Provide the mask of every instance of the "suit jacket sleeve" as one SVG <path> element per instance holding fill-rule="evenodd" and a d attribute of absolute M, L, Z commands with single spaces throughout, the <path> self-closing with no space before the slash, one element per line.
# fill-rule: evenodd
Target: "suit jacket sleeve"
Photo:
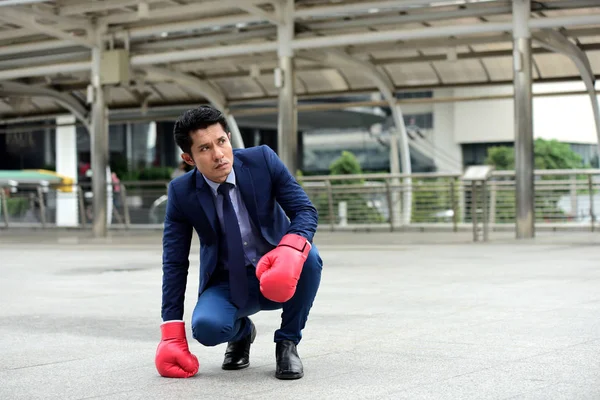
<path fill-rule="evenodd" d="M 163 258 L 162 305 L 161 314 L 163 321 L 174 320 L 182 320 L 184 312 L 184 301 L 187 279 L 189 264 L 189 256 L 193 227 L 181 211 L 176 196 L 176 189 L 171 181 L 168 190 L 168 196 L 163 237 Z"/>
<path fill-rule="evenodd" d="M 273 191 L 276 199 L 283 209 L 290 220 L 291 224 L 286 233 L 293 233 L 305 237 L 310 242 L 312 242 L 318 223 L 318 212 L 310 200 L 306 193 L 273 150 L 267 146 L 263 146 L 263 150 L 270 173 L 273 184 Z"/>

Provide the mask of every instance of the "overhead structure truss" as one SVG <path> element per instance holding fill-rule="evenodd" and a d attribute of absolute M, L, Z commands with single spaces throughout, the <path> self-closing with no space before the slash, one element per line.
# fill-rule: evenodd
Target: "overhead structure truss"
<path fill-rule="evenodd" d="M 0 124 L 22 119 L 49 118 L 67 109 L 88 127 L 93 138 L 92 169 L 102 172 L 108 163 L 107 127 L 109 111 L 136 109 L 143 115 L 150 110 L 187 104 L 210 103 L 225 111 L 236 147 L 244 147 L 231 108 L 231 104 L 278 104 L 278 143 L 280 156 L 292 172 L 297 172 L 297 99 L 324 96 L 344 97 L 349 94 L 380 92 L 388 105 L 394 125 L 390 142 L 391 173 L 410 173 L 408 138 L 401 109 L 396 100 L 398 91 L 417 90 L 470 85 L 515 84 L 517 167 L 522 169 L 519 179 L 517 237 L 533 236 L 531 197 L 531 83 L 583 80 L 591 99 L 600 136 L 600 119 L 594 84 L 600 73 L 600 1 L 594 0 L 273 0 L 5 0 L 0 3 Z M 106 236 L 105 194 L 97 195 L 107 183 L 101 173 L 94 183 L 94 234 Z M 411 179 L 405 176 L 403 207 L 391 216 L 402 224 L 410 223 Z M 15 96 L 29 101 L 10 101 Z"/>
<path fill-rule="evenodd" d="M 90 76 L 95 35 L 92 29 L 103 29 L 103 42 L 107 49 L 128 49 L 132 70 L 130 81 L 108 88 L 107 107 L 112 110 L 141 106 L 135 91 L 144 90 L 150 94 L 145 103 L 148 107 L 208 101 L 199 91 L 190 91 L 181 80 L 167 78 L 147 84 L 145 78 L 145 67 L 158 67 L 194 77 L 214 87 L 229 104 L 277 99 L 279 91 L 275 84 L 275 72 L 279 66 L 278 25 L 284 21 L 278 10 L 282 1 L 186 0 L 98 0 L 93 2 L 81 0 L 42 1 L 12 0 L 0 6 L 0 81 L 10 81 L 49 89 L 85 99 Z M 443 1 L 405 0 L 359 1 L 296 0 L 293 12 L 294 36 L 289 45 L 294 54 L 295 91 L 302 98 L 321 95 L 338 96 L 379 90 L 377 83 L 348 64 L 334 66 L 315 59 L 314 52 L 341 51 L 362 62 L 368 62 L 392 83 L 394 91 L 464 85 L 480 85 L 512 82 L 512 6 L 510 0 L 486 1 Z M 532 2 L 529 25 L 534 36 L 549 28 L 558 31 L 587 57 L 593 78 L 600 75 L 600 6 L 596 0 L 549 0 Z M 532 49 L 534 82 L 581 79 L 578 68 L 567 57 L 534 40 Z M 62 106 L 38 97 L 16 110 L 0 102 L 0 120 L 27 115 L 56 114 Z"/>

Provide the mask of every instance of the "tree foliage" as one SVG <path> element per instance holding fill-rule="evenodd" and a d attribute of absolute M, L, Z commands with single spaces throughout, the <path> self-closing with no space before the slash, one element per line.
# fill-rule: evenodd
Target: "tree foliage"
<path fill-rule="evenodd" d="M 355 179 L 335 179 L 331 181 L 333 194 L 333 212 L 336 216 L 335 220 L 338 220 L 337 215 L 340 202 L 346 202 L 347 206 L 347 219 L 349 223 L 373 223 L 384 222 L 384 218 L 378 210 L 369 206 L 367 197 L 360 193 L 353 192 L 345 188 L 336 188 L 336 186 L 345 185 L 352 185 L 359 189 L 364 183 L 364 179 L 359 178 Z M 360 164 L 353 153 L 347 151 L 343 151 L 340 156 L 330 164 L 329 170 L 331 175 L 346 175 L 363 174 Z M 321 193 L 315 197 L 313 202 L 319 213 L 319 223 L 329 223 L 330 219 L 330 214 L 328 197 L 327 193 Z"/>
<path fill-rule="evenodd" d="M 553 140 L 535 139 L 534 144 L 534 168 L 544 170 L 585 168 L 581 156 L 572 150 L 568 144 Z M 568 190 L 557 190 L 536 192 L 536 205 L 541 211 L 536 212 L 536 220 L 544 219 L 549 220 L 564 218 L 563 211 L 558 208 L 557 204 L 561 196 L 568 194 Z M 513 222 L 515 217 L 515 188 L 503 189 L 499 185 L 496 195 L 496 222 Z M 488 155 L 485 162 L 489 165 L 493 165 L 497 170 L 515 170 L 515 152 L 513 147 L 501 146 L 488 148 Z M 569 176 L 542 176 L 541 180 L 556 180 L 569 179 Z"/>
<path fill-rule="evenodd" d="M 363 172 L 359 162 L 353 153 L 348 151 L 343 151 L 340 156 L 331 163 L 329 169 L 331 175 L 349 175 L 362 174 Z M 362 179 L 346 179 L 342 180 L 333 180 L 331 184 L 360 184 L 365 181 Z"/>
<path fill-rule="evenodd" d="M 536 139 L 534 142 L 534 165 L 536 169 L 572 169 L 584 167 L 581 156 L 572 150 L 568 144 L 559 142 L 555 140 Z M 513 147 L 505 146 L 496 146 L 488 149 L 488 155 L 485 161 L 486 165 L 492 165 L 498 170 L 514 170 L 515 166 L 515 152 Z"/>

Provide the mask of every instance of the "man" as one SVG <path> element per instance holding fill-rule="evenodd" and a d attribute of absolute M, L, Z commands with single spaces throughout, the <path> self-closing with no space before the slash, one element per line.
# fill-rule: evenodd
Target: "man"
<path fill-rule="evenodd" d="M 206 347 L 228 342 L 222 367 L 225 371 L 249 367 L 250 346 L 256 335 L 256 328 L 248 317 L 262 310 L 282 309 L 280 329 L 273 334 L 276 345 L 276 377 L 280 379 L 296 379 L 304 377 L 303 366 L 297 352 L 297 347 L 320 283 L 322 261 L 312 241 L 317 227 L 317 212 L 304 191 L 274 152 L 266 146 L 233 150 L 226 120 L 220 112 L 212 107 L 203 106 L 186 112 L 176 122 L 174 130 L 175 141 L 182 151 L 182 159 L 195 169 L 169 183 L 163 241 L 162 338 L 157 349 L 155 362 L 158 372 L 164 377 L 190 377 L 197 373 L 199 365 L 197 358 L 189 351 L 183 318 L 184 296 L 189 263 L 188 259 L 193 229 L 197 232 L 200 242 L 200 279 L 197 303 L 192 313 L 191 326 L 194 338 Z"/>

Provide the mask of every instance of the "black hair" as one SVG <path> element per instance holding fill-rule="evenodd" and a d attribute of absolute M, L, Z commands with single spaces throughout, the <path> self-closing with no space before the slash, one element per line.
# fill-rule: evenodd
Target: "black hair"
<path fill-rule="evenodd" d="M 175 122 L 173 134 L 176 143 L 184 153 L 192 154 L 191 153 L 192 140 L 190 136 L 191 133 L 199 129 L 204 129 L 215 124 L 219 123 L 225 132 L 229 133 L 228 125 L 225 116 L 218 110 L 209 105 L 204 105 L 193 109 L 188 110 L 181 115 Z"/>

